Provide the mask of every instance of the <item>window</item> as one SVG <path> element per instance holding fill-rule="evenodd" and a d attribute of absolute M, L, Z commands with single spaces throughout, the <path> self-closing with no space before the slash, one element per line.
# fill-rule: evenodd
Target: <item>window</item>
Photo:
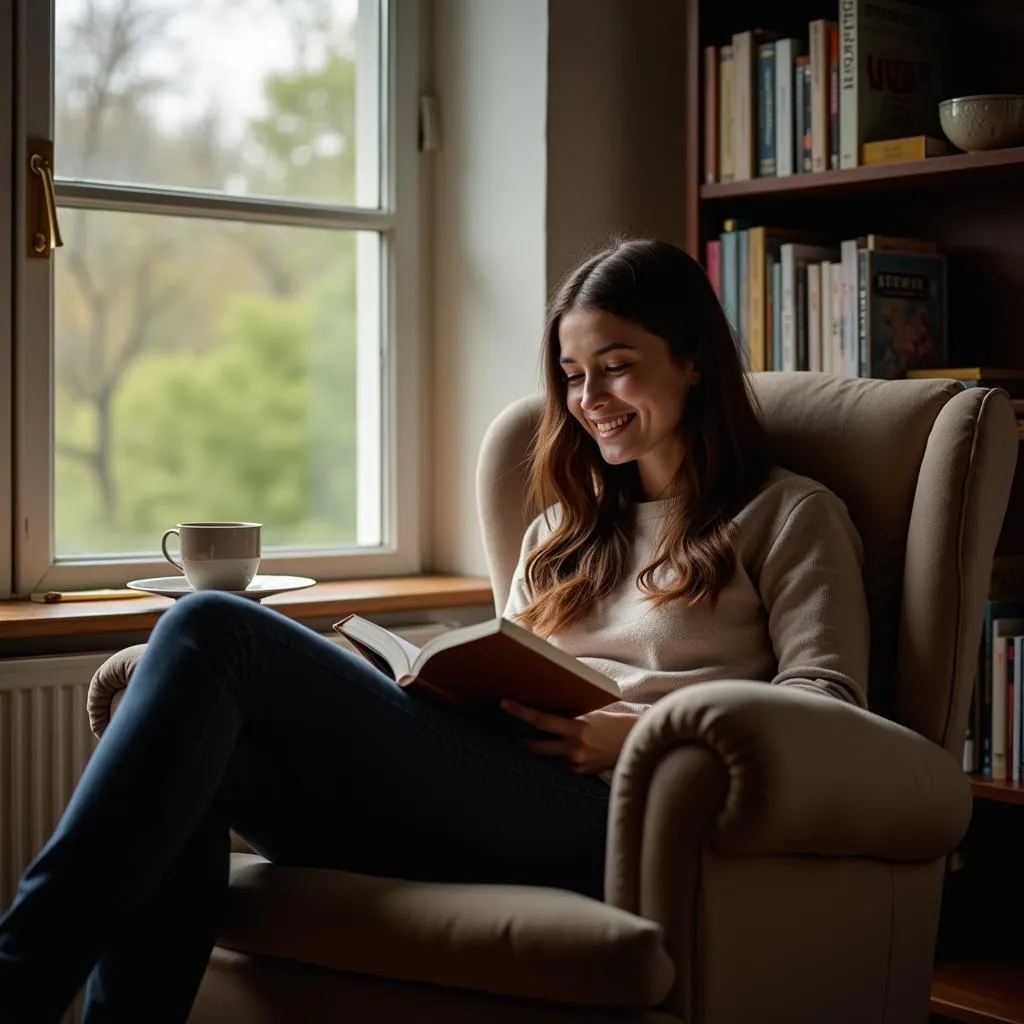
<path fill-rule="evenodd" d="M 14 574 L 16 591 L 122 585 L 131 577 L 170 574 L 157 549 L 162 530 L 186 520 L 254 520 L 264 523 L 264 572 L 302 573 L 322 579 L 419 569 L 418 414 L 416 57 L 417 6 L 404 0 L 14 0 L 17 32 L 14 122 Z M 28 169 L 32 153 L 52 140 L 53 193 L 62 245 L 41 258 L 30 256 L 35 229 L 47 230 L 43 176 Z"/>

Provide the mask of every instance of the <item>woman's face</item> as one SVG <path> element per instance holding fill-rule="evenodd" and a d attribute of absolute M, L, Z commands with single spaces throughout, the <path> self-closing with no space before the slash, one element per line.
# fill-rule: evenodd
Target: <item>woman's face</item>
<path fill-rule="evenodd" d="M 649 500 L 670 496 L 666 491 L 684 458 L 684 445 L 679 429 L 689 389 L 700 375 L 689 361 L 681 365 L 672 358 L 667 342 L 635 324 L 599 310 L 576 307 L 562 316 L 559 327 L 560 362 L 567 379 L 567 403 L 569 411 L 595 440 L 605 461 L 616 466 L 636 459 L 645 496 Z"/>

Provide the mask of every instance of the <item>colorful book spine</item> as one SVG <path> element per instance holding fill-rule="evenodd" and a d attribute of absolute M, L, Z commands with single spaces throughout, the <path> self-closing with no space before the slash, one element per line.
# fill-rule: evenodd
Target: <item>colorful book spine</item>
<path fill-rule="evenodd" d="M 722 296 L 721 271 L 721 239 L 712 239 L 706 243 L 706 272 L 710 282 L 721 303 Z"/>
<path fill-rule="evenodd" d="M 804 173 L 807 169 L 804 165 L 804 148 L 805 138 L 809 131 L 809 126 L 805 123 L 804 82 L 804 70 L 809 58 L 805 55 L 798 55 L 794 61 L 793 93 L 794 111 L 794 164 L 796 173 Z"/>
<path fill-rule="evenodd" d="M 719 177 L 721 182 L 731 182 L 735 180 L 736 118 L 735 83 L 735 64 L 732 45 L 721 46 L 719 61 L 719 90 L 718 107 L 719 129 L 718 135 L 719 155 Z"/>
<path fill-rule="evenodd" d="M 750 369 L 750 347 L 749 342 L 750 320 L 750 275 L 749 230 L 744 228 L 737 231 L 738 267 L 738 327 L 745 368 Z"/>
<path fill-rule="evenodd" d="M 839 153 L 840 127 L 839 116 L 839 36 L 837 23 L 832 22 L 829 32 L 829 118 L 830 123 L 829 134 L 829 164 L 831 170 L 840 168 Z"/>
<path fill-rule="evenodd" d="M 811 127 L 812 171 L 819 172 L 828 169 L 830 157 L 830 112 L 829 89 L 830 78 L 829 67 L 829 36 L 836 23 L 825 19 L 818 19 L 811 22 L 809 26 Z"/>
<path fill-rule="evenodd" d="M 739 287 L 738 238 L 733 221 L 727 221 L 720 238 L 722 305 L 734 334 L 738 337 L 739 327 L 738 315 L 739 299 Z"/>
<path fill-rule="evenodd" d="M 801 78 L 801 99 L 803 131 L 801 141 L 801 159 L 803 172 L 811 172 L 813 168 L 813 142 L 811 72 L 809 57 L 800 64 Z"/>
<path fill-rule="evenodd" d="M 719 91 L 718 81 L 720 60 L 718 46 L 710 45 L 704 48 L 704 181 L 709 184 L 717 182 L 719 173 L 719 143 L 718 139 L 719 123 L 718 107 Z"/>
<path fill-rule="evenodd" d="M 758 46 L 758 91 L 757 95 L 758 117 L 757 125 L 758 143 L 758 175 L 763 177 L 777 175 L 777 133 L 775 88 L 776 68 L 776 45 L 774 41 L 768 41 Z"/>

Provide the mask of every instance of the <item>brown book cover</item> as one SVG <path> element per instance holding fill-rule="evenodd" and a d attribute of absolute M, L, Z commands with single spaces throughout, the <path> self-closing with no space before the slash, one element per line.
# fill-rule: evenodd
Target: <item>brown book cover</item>
<path fill-rule="evenodd" d="M 334 624 L 333 628 L 349 640 L 366 659 L 399 684 L 467 710 L 508 698 L 538 710 L 575 717 L 622 699 L 616 682 L 509 619 L 500 618 L 448 631 L 418 648 L 381 626 L 357 615 L 350 615 Z"/>

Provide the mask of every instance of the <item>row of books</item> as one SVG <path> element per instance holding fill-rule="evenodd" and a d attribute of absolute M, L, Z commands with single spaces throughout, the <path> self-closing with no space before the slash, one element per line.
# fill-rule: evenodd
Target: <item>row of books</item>
<path fill-rule="evenodd" d="M 943 92 L 944 19 L 941 12 L 898 0 L 841 0 L 838 21 L 825 17 L 809 22 L 806 41 L 774 30 L 755 28 L 736 33 L 726 43 L 704 47 L 704 177 L 709 184 L 857 166 L 863 163 L 920 158 L 949 150 L 939 136 L 937 108 Z"/>
<path fill-rule="evenodd" d="M 749 226 L 729 219 L 719 237 L 706 243 L 706 271 L 732 325 L 745 366 L 750 370 L 813 370 L 849 376 L 900 378 L 909 371 L 947 366 L 946 260 L 933 241 L 873 234 L 835 242 L 808 232 L 764 226 Z"/>
<path fill-rule="evenodd" d="M 975 677 L 963 756 L 963 771 L 1002 781 L 1024 781 L 1024 595 L 1018 558 L 997 558 L 993 576 L 997 576 L 1000 562 L 1013 562 L 1007 593 L 986 601 L 977 673 Z"/>

